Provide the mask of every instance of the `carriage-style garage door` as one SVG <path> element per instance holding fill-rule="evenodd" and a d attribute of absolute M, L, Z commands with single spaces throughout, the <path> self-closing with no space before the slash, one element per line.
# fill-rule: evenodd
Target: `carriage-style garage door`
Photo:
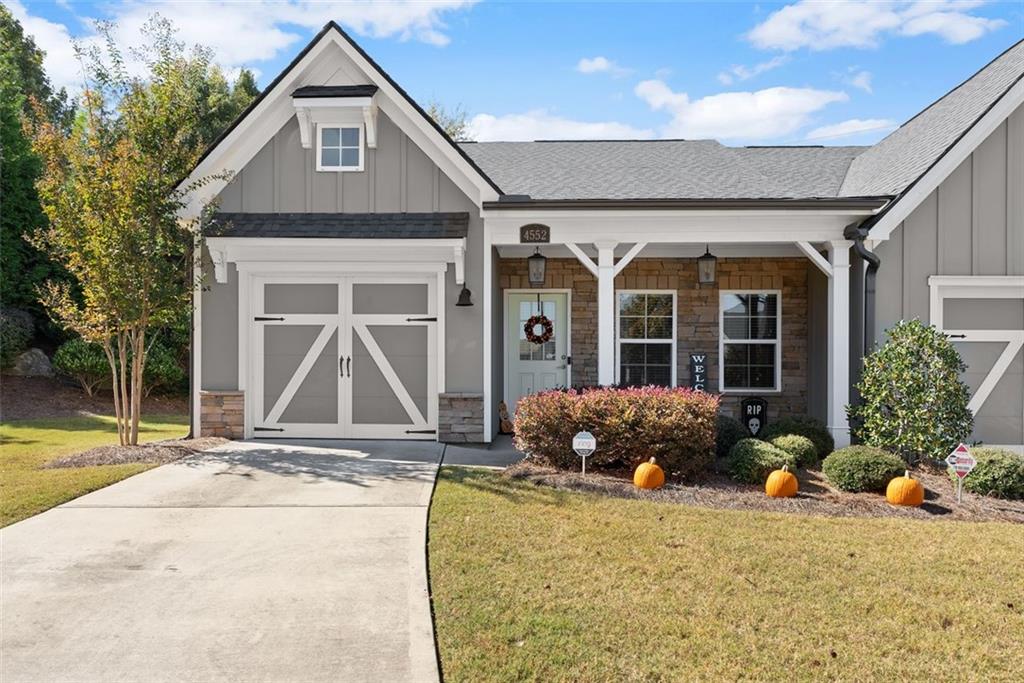
<path fill-rule="evenodd" d="M 435 276 L 396 276 L 309 277 L 285 275 L 278 277 L 254 277 L 250 294 L 253 314 L 250 329 L 252 418 L 256 437 L 399 438 L 435 439 L 437 423 L 437 304 Z"/>

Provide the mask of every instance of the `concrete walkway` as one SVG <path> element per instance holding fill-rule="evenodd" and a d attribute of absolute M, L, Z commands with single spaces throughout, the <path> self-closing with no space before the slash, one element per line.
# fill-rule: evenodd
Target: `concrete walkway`
<path fill-rule="evenodd" d="M 404 442 L 342 444 L 334 441 L 331 448 L 263 443 L 234 444 L 143 473 L 1 530 L 0 681 L 35 681 L 437 681 L 425 566 L 426 514 L 442 445 Z"/>

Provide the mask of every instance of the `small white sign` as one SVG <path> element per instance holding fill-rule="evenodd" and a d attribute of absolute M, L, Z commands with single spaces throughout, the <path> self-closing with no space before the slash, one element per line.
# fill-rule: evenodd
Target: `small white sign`
<path fill-rule="evenodd" d="M 596 449 L 596 438 L 589 432 L 583 431 L 576 434 L 573 439 L 572 446 L 575 453 L 584 458 L 594 453 Z"/>
<path fill-rule="evenodd" d="M 951 467 L 956 475 L 961 479 L 967 476 L 970 472 L 977 464 L 975 458 L 970 454 L 970 450 L 965 444 L 961 443 L 950 453 L 946 460 L 947 464 Z"/>

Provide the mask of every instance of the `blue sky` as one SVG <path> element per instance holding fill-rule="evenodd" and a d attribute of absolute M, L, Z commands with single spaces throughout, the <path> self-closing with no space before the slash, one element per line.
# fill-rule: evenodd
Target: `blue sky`
<path fill-rule="evenodd" d="M 465 108 L 477 139 L 533 139 L 657 137 L 716 138 L 728 144 L 867 144 L 876 141 L 1024 36 L 1024 2 L 983 2 L 979 0 L 927 0 L 911 2 L 798 1 L 787 3 L 613 3 L 468 2 L 463 0 L 368 2 L 263 2 L 98 2 L 3 0 L 48 53 L 46 65 L 54 82 L 74 88 L 78 79 L 69 39 L 92 40 L 94 19 L 115 19 L 129 42 L 149 12 L 159 11 L 179 25 L 182 39 L 209 45 L 229 72 L 248 65 L 265 85 L 284 67 L 328 19 L 336 19 L 415 99 Z"/>

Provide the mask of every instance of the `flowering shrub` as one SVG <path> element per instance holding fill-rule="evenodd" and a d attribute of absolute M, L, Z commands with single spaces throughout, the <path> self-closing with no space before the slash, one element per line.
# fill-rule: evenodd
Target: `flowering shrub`
<path fill-rule="evenodd" d="M 580 466 L 579 458 L 572 450 L 572 436 L 581 431 L 589 431 L 597 438 L 597 450 L 586 463 L 596 468 L 632 467 L 653 456 L 668 474 L 688 478 L 702 471 L 714 457 L 718 396 L 683 388 L 610 388 L 555 390 L 526 396 L 518 403 L 515 420 L 516 448 L 557 468 L 574 469 Z"/>

